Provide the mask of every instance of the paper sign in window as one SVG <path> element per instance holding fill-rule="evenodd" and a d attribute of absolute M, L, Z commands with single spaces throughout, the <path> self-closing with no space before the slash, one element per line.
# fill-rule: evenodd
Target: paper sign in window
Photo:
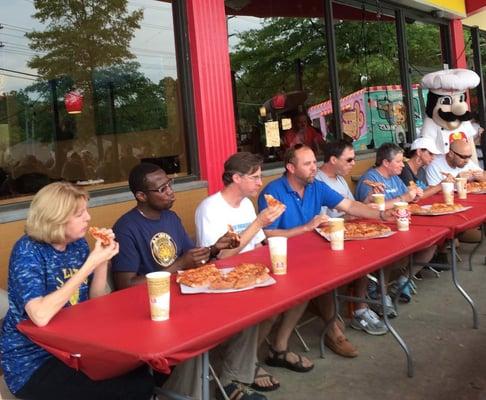
<path fill-rule="evenodd" d="M 280 145 L 280 139 L 278 121 L 270 121 L 265 123 L 266 146 L 267 147 L 279 147 Z"/>
<path fill-rule="evenodd" d="M 282 130 L 290 130 L 292 127 L 292 123 L 290 118 L 282 118 L 281 121 L 282 126 Z"/>

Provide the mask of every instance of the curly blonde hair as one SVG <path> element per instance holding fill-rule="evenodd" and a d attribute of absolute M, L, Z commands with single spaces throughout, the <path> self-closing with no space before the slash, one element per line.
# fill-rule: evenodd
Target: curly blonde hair
<path fill-rule="evenodd" d="M 43 187 L 34 197 L 30 206 L 26 222 L 25 229 L 26 234 L 35 240 L 47 243 L 61 243 L 65 241 L 65 225 L 71 215 L 76 212 L 82 200 L 89 201 L 89 196 L 86 191 L 67 182 L 56 182 Z"/>

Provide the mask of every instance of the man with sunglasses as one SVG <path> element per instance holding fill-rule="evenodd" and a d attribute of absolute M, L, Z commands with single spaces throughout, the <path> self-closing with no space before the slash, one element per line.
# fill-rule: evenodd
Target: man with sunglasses
<path fill-rule="evenodd" d="M 317 172 L 316 179 L 325 183 L 331 188 L 347 199 L 354 200 L 354 197 L 344 177 L 350 173 L 355 164 L 355 153 L 352 144 L 344 140 L 340 140 L 335 142 L 327 142 L 324 147 L 324 162 Z M 357 330 L 361 330 L 371 335 L 382 335 L 387 333 L 388 329 L 375 312 L 370 309 L 366 303 L 361 302 L 355 304 L 355 308 L 350 326 Z M 355 294 L 358 297 L 365 298 L 368 286 L 368 277 L 363 277 L 353 282 Z M 346 216 L 344 212 L 323 206 L 320 213 L 326 213 L 330 218 Z M 333 310 L 328 310 L 329 319 L 332 314 Z"/>
<path fill-rule="evenodd" d="M 209 247 L 196 247 L 189 237 L 176 213 L 170 210 L 175 201 L 175 193 L 172 187 L 173 181 L 158 165 L 147 163 L 141 163 L 132 169 L 129 176 L 129 187 L 135 197 L 137 205 L 118 219 L 113 228 L 120 246 L 120 251 L 117 257 L 112 259 L 112 270 L 115 289 L 119 290 L 143 282 L 147 273 L 162 270 L 171 272 L 203 265 L 212 257 L 216 256 L 221 250 L 239 246 L 232 235 L 225 233 Z M 200 357 L 196 357 L 177 366 L 163 387 L 198 400 L 201 396 L 201 364 Z M 255 333 L 248 329 L 237 335 L 244 341 L 256 337 Z M 247 399 L 262 400 L 266 398 L 254 396 Z"/>
<path fill-rule="evenodd" d="M 461 176 L 467 178 L 471 181 L 486 181 L 486 176 L 483 170 L 475 163 L 471 160 L 472 154 L 470 144 L 463 140 L 455 140 L 450 145 L 449 152 L 444 155 L 436 156 L 432 163 L 426 168 L 426 175 L 429 185 L 436 185 L 443 181 L 445 176 L 449 175 L 453 177 Z"/>

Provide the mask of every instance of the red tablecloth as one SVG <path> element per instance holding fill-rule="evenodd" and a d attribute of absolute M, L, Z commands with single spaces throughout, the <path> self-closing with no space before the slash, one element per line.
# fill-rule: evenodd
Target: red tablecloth
<path fill-rule="evenodd" d="M 468 199 L 464 200 L 460 200 L 455 195 L 455 202 L 467 206 L 471 206 L 472 208 L 462 212 L 440 216 L 423 216 L 413 215 L 411 221 L 411 226 L 421 225 L 422 226 L 434 226 L 447 227 L 449 230 L 448 239 L 452 239 L 458 234 L 472 228 L 480 226 L 486 219 L 486 197 L 483 197 L 483 201 L 475 195 L 473 196 L 468 195 Z M 439 202 L 443 202 L 443 198 L 441 194 L 435 195 L 419 202 L 419 204 L 424 205 Z"/>
<path fill-rule="evenodd" d="M 206 351 L 243 329 L 304 301 L 349 282 L 411 253 L 436 243 L 448 233 L 446 228 L 415 226 L 408 232 L 398 232 L 389 238 L 361 241 L 346 242 L 344 252 L 331 252 L 329 243 L 314 232 L 290 239 L 288 243 L 288 275 L 276 277 L 277 285 L 238 293 L 183 295 L 173 280 L 171 290 L 171 319 L 162 323 L 150 321 L 146 285 L 141 285 L 82 303 L 59 312 L 46 327 L 40 328 L 25 320 L 17 327 L 31 339 L 71 366 L 80 369 L 93 379 L 104 379 L 124 373 L 146 362 L 157 370 L 166 371 L 173 365 Z M 261 262 L 270 264 L 267 246 L 219 262 L 220 266 L 233 265 L 242 262 Z"/>

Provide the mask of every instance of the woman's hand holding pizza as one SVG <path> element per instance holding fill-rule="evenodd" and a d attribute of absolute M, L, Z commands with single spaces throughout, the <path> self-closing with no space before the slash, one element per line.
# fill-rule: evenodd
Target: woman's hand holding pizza
<path fill-rule="evenodd" d="M 90 266 L 92 271 L 101 266 L 106 266 L 108 261 L 113 257 L 118 254 L 119 250 L 119 243 L 112 239 L 108 245 L 104 245 L 101 240 L 96 240 L 95 246 L 93 250 L 88 257 L 86 264 Z"/>

